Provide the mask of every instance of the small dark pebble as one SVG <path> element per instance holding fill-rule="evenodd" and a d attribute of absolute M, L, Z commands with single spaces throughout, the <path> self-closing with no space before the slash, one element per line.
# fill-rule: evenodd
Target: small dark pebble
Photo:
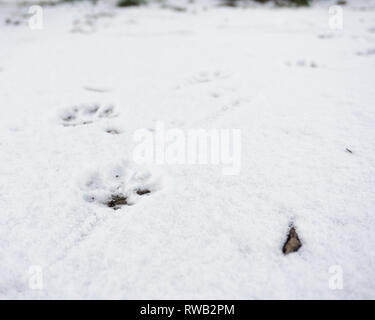
<path fill-rule="evenodd" d="M 290 253 L 298 251 L 299 249 L 302 245 L 297 233 L 295 229 L 295 227 L 291 226 L 288 236 L 285 243 L 284 244 L 282 251 L 285 255 Z"/>

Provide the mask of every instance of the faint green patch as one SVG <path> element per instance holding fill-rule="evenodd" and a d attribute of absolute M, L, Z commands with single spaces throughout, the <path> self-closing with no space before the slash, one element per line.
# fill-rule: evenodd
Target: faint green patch
<path fill-rule="evenodd" d="M 117 4 L 118 7 L 127 7 L 138 6 L 146 4 L 146 0 L 119 0 Z"/>

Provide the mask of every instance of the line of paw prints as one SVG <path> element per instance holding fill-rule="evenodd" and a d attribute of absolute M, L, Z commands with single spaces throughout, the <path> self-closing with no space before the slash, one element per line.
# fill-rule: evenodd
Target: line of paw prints
<path fill-rule="evenodd" d="M 113 118 L 119 115 L 116 113 L 113 105 L 88 104 L 81 104 L 62 110 L 59 115 L 60 121 L 63 126 L 74 126 L 85 125 L 93 123 L 101 120 L 107 118 Z"/>
<path fill-rule="evenodd" d="M 158 190 L 159 183 L 159 179 L 149 171 L 144 169 L 140 169 L 133 166 L 126 162 L 125 164 L 119 165 L 106 169 L 103 173 L 99 172 L 93 172 L 87 175 L 81 185 L 81 190 L 83 194 L 83 199 L 88 202 L 107 207 L 117 210 L 124 206 L 133 205 L 139 201 L 143 197 L 148 196 Z"/>

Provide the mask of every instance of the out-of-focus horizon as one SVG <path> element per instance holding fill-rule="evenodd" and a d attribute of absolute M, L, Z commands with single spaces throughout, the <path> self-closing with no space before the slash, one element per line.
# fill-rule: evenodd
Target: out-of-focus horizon
<path fill-rule="evenodd" d="M 184 5 L 190 5 L 194 4 L 199 5 L 206 5 L 225 6 L 242 8 L 262 5 L 278 7 L 302 7 L 312 5 L 326 6 L 327 5 L 337 5 L 357 7 L 373 7 L 375 4 L 375 0 L 0 0 L 0 4 L 13 5 L 29 5 L 33 4 L 38 5 L 50 5 L 82 3 L 86 2 L 96 4 L 96 3 L 107 4 L 122 7 L 131 7 L 143 5 L 177 5 L 175 6 Z"/>

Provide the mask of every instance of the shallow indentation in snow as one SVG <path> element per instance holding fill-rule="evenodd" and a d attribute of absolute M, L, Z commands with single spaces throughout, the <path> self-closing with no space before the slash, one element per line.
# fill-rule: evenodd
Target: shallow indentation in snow
<path fill-rule="evenodd" d="M 116 135 L 118 135 L 122 133 L 122 131 L 120 129 L 112 127 L 107 127 L 109 128 L 105 128 L 105 132 L 109 134 Z"/>
<path fill-rule="evenodd" d="M 202 71 L 195 74 L 188 78 L 185 82 L 186 84 L 190 84 L 190 85 L 206 83 L 211 82 L 217 80 L 225 79 L 231 76 L 230 75 L 229 73 L 218 70 L 214 71 Z"/>
<path fill-rule="evenodd" d="M 296 66 L 299 67 L 304 67 L 317 68 L 318 66 L 316 62 L 312 60 L 311 61 L 304 59 L 300 59 L 294 62 L 288 61 L 286 61 L 285 64 L 286 65 L 290 67 Z"/>
<path fill-rule="evenodd" d="M 357 55 L 360 56 L 366 56 L 375 55 L 375 48 L 371 48 L 369 49 L 357 52 Z"/>
<path fill-rule="evenodd" d="M 160 183 L 160 179 L 154 175 L 148 170 L 136 167 L 128 162 L 123 162 L 122 164 L 110 167 L 102 171 L 90 172 L 82 182 L 81 187 L 84 200 L 91 203 L 95 203 L 101 205 L 105 205 L 116 210 L 125 205 L 134 205 L 142 196 L 150 194 L 158 190 Z"/>
<path fill-rule="evenodd" d="M 84 104 L 75 106 L 71 108 L 65 109 L 60 112 L 59 117 L 63 126 L 76 126 L 90 124 L 100 120 L 104 118 L 112 118 L 117 116 L 114 109 L 114 105 L 102 105 L 94 103 L 95 104 Z"/>

